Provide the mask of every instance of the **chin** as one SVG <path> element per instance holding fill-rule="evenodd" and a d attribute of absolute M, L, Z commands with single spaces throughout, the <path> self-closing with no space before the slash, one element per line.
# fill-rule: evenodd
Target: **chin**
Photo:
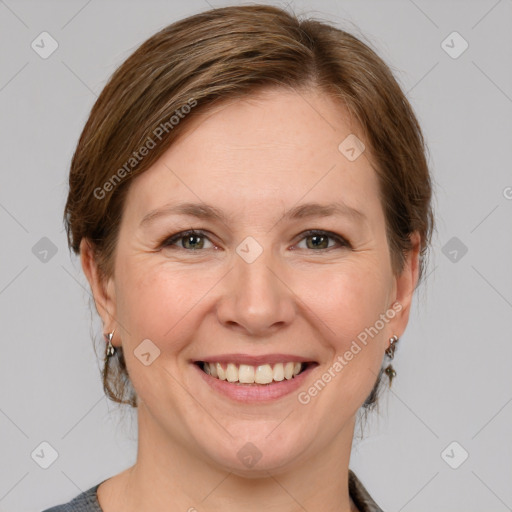
<path fill-rule="evenodd" d="M 215 464 L 232 473 L 245 478 L 255 478 L 268 477 L 268 473 L 279 473 L 287 470 L 302 454 L 309 443 L 301 442 L 299 438 L 286 434 L 272 439 L 272 433 L 269 437 L 267 432 L 272 432 L 272 428 L 263 430 L 257 435 L 235 437 L 227 441 L 224 449 L 218 450 L 219 444 L 206 450 Z"/>

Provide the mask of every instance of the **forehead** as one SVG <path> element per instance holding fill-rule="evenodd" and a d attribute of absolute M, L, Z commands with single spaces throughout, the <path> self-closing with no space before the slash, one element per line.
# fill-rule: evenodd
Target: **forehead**
<path fill-rule="evenodd" d="M 355 160 L 349 160 L 339 147 L 350 136 L 365 139 L 344 106 L 327 95 L 314 91 L 294 91 L 275 89 L 261 92 L 248 98 L 226 102 L 190 121 L 185 130 L 153 166 L 135 179 L 131 186 L 127 200 L 140 218 L 149 211 L 179 197 L 188 201 L 213 203 L 234 213 L 251 207 L 294 206 L 303 200 L 332 202 L 338 199 L 357 209 L 380 210 L 377 176 L 371 165 L 367 149 Z"/>

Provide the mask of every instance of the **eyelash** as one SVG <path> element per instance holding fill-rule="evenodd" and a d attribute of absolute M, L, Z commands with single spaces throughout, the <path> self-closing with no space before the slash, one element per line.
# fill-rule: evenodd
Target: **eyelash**
<path fill-rule="evenodd" d="M 188 236 L 197 236 L 205 238 L 209 240 L 204 231 L 191 229 L 192 230 L 183 231 L 170 236 L 165 239 L 160 243 L 158 248 L 160 249 L 172 247 L 176 242 Z M 347 248 L 351 249 L 352 247 L 349 241 L 342 237 L 334 233 L 323 230 L 309 230 L 301 234 L 303 235 L 299 242 L 310 236 L 325 236 L 334 240 L 341 246 L 337 248 Z M 327 248 L 317 250 L 311 249 L 315 252 L 322 252 L 334 249 L 337 247 L 329 247 Z M 201 251 L 205 249 L 193 250 L 195 249 L 186 249 L 182 247 L 179 247 L 180 250 L 191 252 Z"/>

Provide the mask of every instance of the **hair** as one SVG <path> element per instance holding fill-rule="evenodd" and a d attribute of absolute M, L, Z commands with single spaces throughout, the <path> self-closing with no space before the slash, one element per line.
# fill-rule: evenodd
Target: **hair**
<path fill-rule="evenodd" d="M 279 8 L 265 5 L 247 5 L 213 9 L 176 22 L 164 28 L 145 41 L 113 74 L 93 106 L 72 158 L 69 179 L 69 193 L 65 207 L 64 220 L 69 247 L 77 255 L 83 238 L 89 240 L 101 280 L 113 275 L 116 245 L 127 192 L 133 179 L 151 167 L 193 119 L 222 103 L 248 97 L 264 89 L 279 87 L 324 93 L 342 104 L 358 123 L 366 148 L 374 159 L 386 224 L 386 231 L 393 271 L 397 276 L 403 269 L 405 258 L 412 247 L 410 235 L 415 231 L 421 236 L 419 282 L 422 278 L 434 222 L 431 201 L 432 190 L 423 135 L 412 108 L 389 68 L 371 48 L 349 33 L 319 20 L 299 18 Z M 104 392 L 112 401 L 137 407 L 137 397 L 129 378 L 122 349 L 117 347 L 115 356 L 106 359 L 102 372 Z M 383 373 L 382 368 L 374 387 L 363 406 L 368 411 L 376 404 Z"/>

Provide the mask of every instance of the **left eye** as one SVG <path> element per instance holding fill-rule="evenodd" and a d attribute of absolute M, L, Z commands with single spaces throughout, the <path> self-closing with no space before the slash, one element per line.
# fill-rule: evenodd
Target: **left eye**
<path fill-rule="evenodd" d="M 315 230 L 304 232 L 302 240 L 306 240 L 306 242 L 307 248 L 313 248 L 328 249 L 332 248 L 332 244 L 330 247 L 328 244 L 328 239 L 334 240 L 342 247 L 349 247 L 350 245 L 347 241 L 340 236 L 330 232 Z M 308 238 L 313 242 L 309 245 L 307 242 Z"/>
<path fill-rule="evenodd" d="M 194 251 L 204 249 L 204 240 L 208 240 L 211 245 L 211 242 L 204 232 L 196 230 L 189 230 L 187 231 L 178 233 L 164 240 L 161 245 L 161 248 L 175 246 L 177 242 L 182 242 L 180 248 Z M 311 230 L 302 234 L 301 242 L 305 240 L 308 249 L 317 249 L 324 250 L 334 247 L 328 243 L 329 239 L 334 240 L 341 247 L 350 247 L 350 243 L 340 236 L 326 231 L 316 230 Z M 311 239 L 311 243 L 307 243 L 307 239 Z"/>

